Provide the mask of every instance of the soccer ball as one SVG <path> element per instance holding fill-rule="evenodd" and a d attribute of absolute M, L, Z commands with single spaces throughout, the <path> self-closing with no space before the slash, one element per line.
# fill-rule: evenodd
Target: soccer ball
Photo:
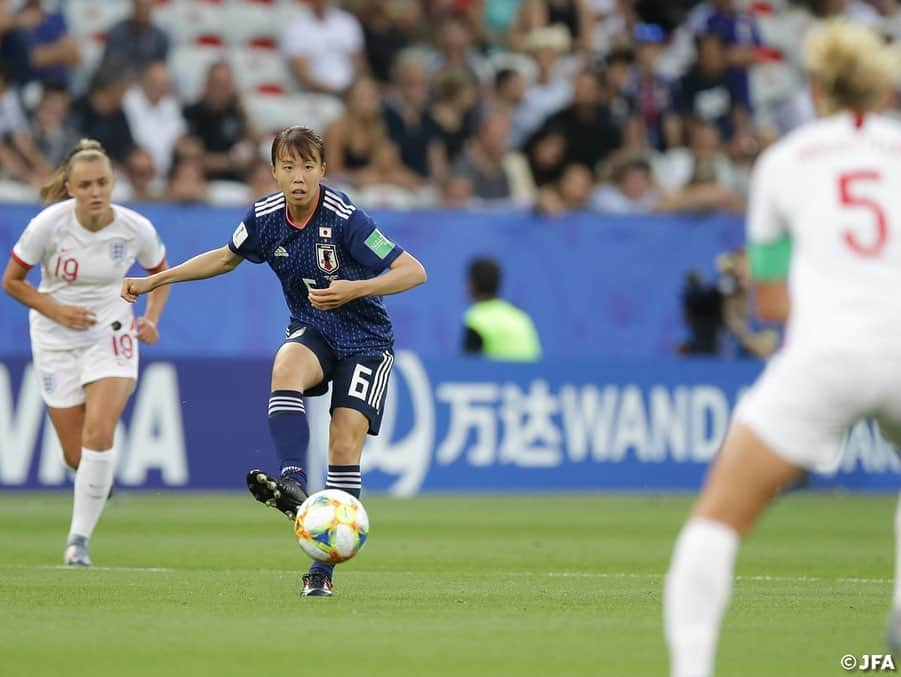
<path fill-rule="evenodd" d="M 335 489 L 327 489 L 313 494 L 307 498 L 296 513 L 295 526 L 295 535 L 302 550 L 313 559 L 334 564 L 346 561 L 355 556 L 366 542 L 369 529 L 369 519 L 365 509 L 359 500 L 346 492 Z"/>

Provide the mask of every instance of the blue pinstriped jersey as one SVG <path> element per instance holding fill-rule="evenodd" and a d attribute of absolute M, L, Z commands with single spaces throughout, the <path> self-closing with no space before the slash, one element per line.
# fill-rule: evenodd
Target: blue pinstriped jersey
<path fill-rule="evenodd" d="M 366 297 L 354 300 L 334 310 L 322 311 L 313 307 L 308 298 L 308 288 L 327 288 L 333 279 L 354 280 L 370 279 L 385 271 L 404 250 L 381 233 L 369 215 L 352 204 L 346 195 L 321 183 L 316 207 L 306 224 L 294 224 L 289 220 L 284 193 L 279 192 L 263 198 L 252 205 L 227 245 L 233 252 L 254 263 L 267 263 L 279 278 L 292 319 L 316 329 L 323 335 L 340 360 L 355 353 L 380 352 L 393 346 L 393 333 L 390 320 L 381 297 Z"/>

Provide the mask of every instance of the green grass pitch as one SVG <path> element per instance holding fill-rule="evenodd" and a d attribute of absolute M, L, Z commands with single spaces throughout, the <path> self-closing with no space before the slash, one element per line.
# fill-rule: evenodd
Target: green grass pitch
<path fill-rule="evenodd" d="M 564 675 L 661 676 L 667 673 L 661 618 L 661 583 L 674 539 L 691 503 L 687 497 L 597 495 L 439 496 L 404 500 L 364 496 L 372 522 L 371 538 L 359 557 L 338 569 L 333 599 L 299 599 L 299 575 L 308 563 L 293 540 L 290 522 L 241 494 L 180 494 L 120 493 L 109 505 L 92 544 L 93 570 L 67 570 L 59 566 L 69 517 L 70 495 L 4 492 L 0 504 L 0 676 L 282 675 L 547 676 Z M 732 607 L 726 621 L 718 658 L 718 675 L 758 677 L 765 675 L 822 676 L 845 674 L 838 663 L 843 654 L 883 653 L 882 630 L 892 591 L 894 498 L 794 494 L 780 500 L 742 550 Z"/>

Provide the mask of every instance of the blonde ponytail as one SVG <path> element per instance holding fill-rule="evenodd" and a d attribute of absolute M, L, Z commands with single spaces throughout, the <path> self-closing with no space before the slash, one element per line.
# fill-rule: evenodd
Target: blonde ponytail
<path fill-rule="evenodd" d="M 895 48 L 886 44 L 879 34 L 867 27 L 840 19 L 834 19 L 813 30 L 806 41 L 804 57 L 806 67 L 811 78 L 820 87 L 826 114 L 843 110 L 869 111 L 881 106 L 883 94 L 894 85 L 899 75 L 899 54 Z"/>
<path fill-rule="evenodd" d="M 101 159 L 109 159 L 101 143 L 93 139 L 83 138 L 72 150 L 61 165 L 52 173 L 50 177 L 40 190 L 40 196 L 43 203 L 48 204 L 61 201 L 69 197 L 66 185 L 73 163 L 79 161 L 91 161 Z"/>

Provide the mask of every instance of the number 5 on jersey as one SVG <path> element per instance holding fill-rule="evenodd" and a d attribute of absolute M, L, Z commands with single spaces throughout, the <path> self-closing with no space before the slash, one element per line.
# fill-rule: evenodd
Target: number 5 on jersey
<path fill-rule="evenodd" d="M 856 232 L 846 228 L 843 234 L 845 243 L 858 255 L 869 257 L 879 256 L 884 248 L 888 238 L 889 230 L 885 212 L 880 203 L 869 197 L 859 195 L 852 192 L 854 183 L 873 182 L 881 181 L 881 173 L 875 170 L 861 170 L 839 175 L 839 193 L 841 204 L 846 207 L 853 207 L 866 209 L 872 214 L 875 227 L 875 235 L 862 240 Z"/>

